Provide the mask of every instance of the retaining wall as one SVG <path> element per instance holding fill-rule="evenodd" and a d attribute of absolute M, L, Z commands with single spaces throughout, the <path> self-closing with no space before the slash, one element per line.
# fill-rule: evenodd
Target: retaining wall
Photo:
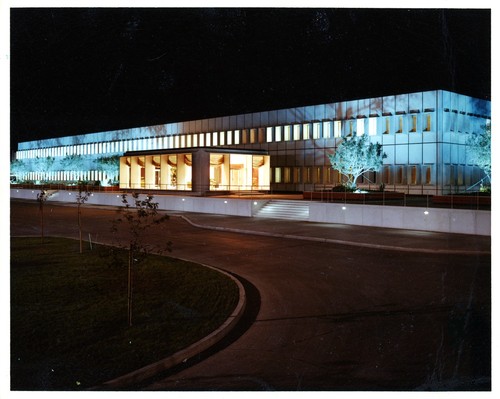
<path fill-rule="evenodd" d="M 474 210 L 430 208 L 390 206 L 326 203 L 309 202 L 309 222 L 333 223 L 429 231 L 481 235 L 491 235 L 491 211 Z M 267 202 L 267 200 L 193 197 L 158 195 L 153 198 L 159 205 L 160 210 L 180 211 L 204 213 L 250 217 Z M 92 193 L 87 203 L 97 205 L 122 206 L 120 193 Z M 60 190 L 54 192 L 48 201 L 76 203 L 76 191 Z M 35 200 L 39 191 L 24 189 L 11 189 L 11 198 Z"/>
<path fill-rule="evenodd" d="M 155 195 L 154 202 L 158 202 L 158 209 L 163 210 L 194 212 L 250 217 L 268 201 L 266 200 L 242 199 L 194 197 L 187 196 Z M 122 201 L 121 193 L 116 193 L 96 192 L 91 194 L 86 204 L 116 206 L 123 206 Z M 48 201 L 76 203 L 76 196 L 79 191 L 63 190 L 47 190 L 51 195 Z M 11 198 L 35 200 L 40 190 L 20 189 L 10 189 Z M 132 206 L 132 196 L 128 195 L 128 201 Z"/>
<path fill-rule="evenodd" d="M 491 211 L 454 209 L 388 206 L 324 203 L 319 203 L 311 202 L 309 210 L 309 222 L 333 223 L 368 226 L 442 232 L 481 235 L 491 235 Z"/>

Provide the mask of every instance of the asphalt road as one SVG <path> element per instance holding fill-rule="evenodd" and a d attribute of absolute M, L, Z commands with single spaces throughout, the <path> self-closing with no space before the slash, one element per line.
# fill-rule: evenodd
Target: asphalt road
<path fill-rule="evenodd" d="M 487 253 L 424 253 L 367 248 L 311 241 L 206 230 L 194 227 L 179 217 L 173 216 L 165 224 L 150 233 L 151 243 L 173 242 L 173 256 L 213 266 L 231 272 L 243 279 L 249 291 L 249 310 L 243 326 L 222 346 L 181 368 L 133 389 L 152 390 L 278 390 L 282 391 L 305 390 L 491 390 L 491 256 Z M 116 212 L 110 209 L 83 207 L 85 238 L 90 233 L 94 242 L 115 243 L 124 238 L 109 231 Z M 77 237 L 77 215 L 75 207 L 45 204 L 45 234 Z M 11 200 L 11 235 L 40 235 L 38 204 Z M 441 241 L 474 240 L 474 237 L 439 234 Z M 434 238 L 415 232 L 414 239 L 422 244 Z M 344 238 L 349 227 L 338 229 L 339 239 Z M 379 240 L 384 233 L 382 229 L 373 229 Z"/>

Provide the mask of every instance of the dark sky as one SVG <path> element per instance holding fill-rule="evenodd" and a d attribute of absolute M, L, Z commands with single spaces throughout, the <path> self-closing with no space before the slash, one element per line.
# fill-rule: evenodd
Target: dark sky
<path fill-rule="evenodd" d="M 109 9 L 11 8 L 11 141 L 14 146 L 20 141 L 156 124 L 344 100 L 441 88 L 483 98 L 491 97 L 490 10 L 321 9 L 310 8 L 230 9 L 161 9 L 115 8 Z"/>

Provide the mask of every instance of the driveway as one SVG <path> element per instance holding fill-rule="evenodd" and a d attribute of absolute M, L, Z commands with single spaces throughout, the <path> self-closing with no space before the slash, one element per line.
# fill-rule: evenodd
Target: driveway
<path fill-rule="evenodd" d="M 217 267 L 241 277 L 249 290 L 250 307 L 245 327 L 213 353 L 137 388 L 147 390 L 460 390 L 491 390 L 491 256 L 488 252 L 488 238 L 482 238 L 480 252 L 440 253 L 435 243 L 457 240 L 472 241 L 478 237 L 440 234 L 436 236 L 405 231 L 408 246 L 436 248 L 424 253 L 361 247 L 333 243 L 202 229 L 194 227 L 180 217 L 172 216 L 169 221 L 151 234 L 151 242 L 174 241 L 173 256 Z M 47 203 L 45 210 L 46 234 L 78 237 L 75 207 Z M 111 209 L 83 207 L 85 237 L 90 233 L 95 241 L 109 243 L 122 239 L 110 232 L 109 225 L 115 214 Z M 11 235 L 39 234 L 38 204 L 11 200 Z M 356 239 L 356 227 L 343 226 L 328 234 L 336 234 L 339 240 Z M 395 232 L 373 229 L 371 234 L 379 240 L 390 236 Z M 371 230 L 363 227 L 363 240 L 369 240 Z M 268 220 L 263 222 L 276 229 L 276 223 Z"/>

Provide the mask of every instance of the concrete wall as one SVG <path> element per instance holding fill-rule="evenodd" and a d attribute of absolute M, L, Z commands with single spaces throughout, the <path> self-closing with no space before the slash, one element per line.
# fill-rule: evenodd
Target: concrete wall
<path fill-rule="evenodd" d="M 491 235 L 491 211 L 451 209 L 388 206 L 318 203 L 310 202 L 309 222 L 335 223 L 368 226 L 442 232 L 481 235 Z"/>
<path fill-rule="evenodd" d="M 180 211 L 217 214 L 250 217 L 268 201 L 266 200 L 210 198 L 204 198 L 185 196 L 154 195 L 154 201 L 158 203 L 158 208 L 161 210 Z M 117 193 L 106 193 L 93 193 L 85 204 L 115 206 L 123 206 L 121 194 Z M 53 191 L 48 201 L 74 203 L 76 206 L 76 199 L 77 191 L 63 190 Z M 30 200 L 36 200 L 39 190 L 10 189 L 11 198 L 25 199 Z M 127 199 L 132 205 L 132 198 L 130 194 Z"/>
<path fill-rule="evenodd" d="M 410 207 L 323 203 L 310 202 L 309 209 L 309 221 L 313 222 L 346 224 L 366 226 L 455 233 L 478 235 L 491 235 L 491 211 Z M 154 197 L 154 201 L 158 202 L 160 210 L 180 211 L 252 217 L 268 200 L 209 198 L 159 195 Z M 86 204 L 116 206 L 122 206 L 121 195 L 116 193 L 94 193 Z M 59 190 L 53 193 L 48 201 L 72 203 L 76 205 L 76 191 Z M 11 198 L 34 200 L 40 191 L 34 190 L 11 189 Z"/>

